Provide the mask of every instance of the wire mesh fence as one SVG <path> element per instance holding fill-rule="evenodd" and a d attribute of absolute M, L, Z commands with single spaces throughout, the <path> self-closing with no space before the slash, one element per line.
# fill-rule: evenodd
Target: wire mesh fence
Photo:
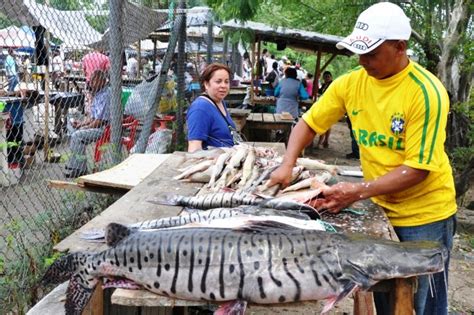
<path fill-rule="evenodd" d="M 51 188 L 51 181 L 72 181 L 79 176 L 106 169 L 124 159 L 131 153 L 166 153 L 176 135 L 173 126 L 182 126 L 183 110 L 178 106 L 185 106 L 198 90 L 188 87 L 197 82 L 197 70 L 205 59 L 199 55 L 199 51 L 206 52 L 207 48 L 204 44 L 189 58 L 177 58 L 175 53 L 177 26 L 185 27 L 186 19 L 175 10 L 183 7 L 185 0 L 180 3 L 167 2 L 165 10 L 152 10 L 148 7 L 120 1 L 117 8 L 109 8 L 106 1 L 45 1 L 40 4 L 34 1 L 5 0 L 0 5 L 0 135 L 0 298 L 4 312 L 23 313 L 44 293 L 39 281 L 44 269 L 54 257 L 52 249 L 54 245 L 108 206 L 118 197 L 73 190 Z M 161 27 L 168 33 L 168 46 L 158 41 L 159 35 L 146 41 L 140 41 Z M 177 84 L 183 85 L 181 93 L 177 93 Z M 192 45 L 186 42 L 188 55 Z M 200 42 L 205 43 L 207 33 Z M 114 26 L 121 31 L 113 32 Z"/>

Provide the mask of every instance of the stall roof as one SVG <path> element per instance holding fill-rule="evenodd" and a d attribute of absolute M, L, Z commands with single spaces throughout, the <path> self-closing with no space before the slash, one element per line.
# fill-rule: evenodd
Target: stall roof
<path fill-rule="evenodd" d="M 336 48 L 336 44 L 344 38 L 342 37 L 303 30 L 278 27 L 274 27 L 261 23 L 249 21 L 247 22 L 240 22 L 235 20 L 231 20 L 221 25 L 222 29 L 231 31 L 242 30 L 254 32 L 256 41 L 265 41 L 279 43 L 284 43 L 287 47 L 314 52 L 321 50 L 322 52 L 349 56 L 353 54 L 346 49 L 340 50 Z"/>

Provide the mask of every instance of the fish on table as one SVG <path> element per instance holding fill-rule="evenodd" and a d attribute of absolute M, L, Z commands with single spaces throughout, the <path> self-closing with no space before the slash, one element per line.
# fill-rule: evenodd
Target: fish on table
<path fill-rule="evenodd" d="M 267 208 L 271 208 L 279 210 L 290 210 L 303 211 L 315 219 L 320 219 L 320 216 L 317 210 L 313 207 L 305 203 L 312 199 L 312 197 L 316 197 L 320 193 L 307 192 L 301 202 L 284 196 L 282 197 L 270 197 L 249 193 L 242 191 L 234 191 L 230 192 L 211 193 L 194 196 L 168 195 L 164 197 L 152 198 L 146 201 L 161 205 L 174 205 L 198 209 L 210 209 L 223 207 L 232 208 L 242 205 L 255 205 Z"/>
<path fill-rule="evenodd" d="M 234 301 L 242 306 L 242 301 L 260 304 L 267 304 L 316 300 L 326 300 L 324 311 L 328 311 L 333 305 L 358 288 L 367 289 L 382 280 L 442 272 L 448 252 L 444 246 L 436 242 L 397 242 L 360 235 L 350 235 L 313 230 L 300 229 L 280 222 L 265 221 L 257 222 L 249 221 L 242 226 L 231 228 L 198 227 L 174 228 L 134 233 L 118 241 L 117 245 L 95 254 L 73 253 L 58 259 L 49 268 L 42 279 L 43 283 L 58 283 L 69 280 L 65 308 L 67 314 L 80 314 L 90 298 L 95 287 L 101 277 L 122 277 L 130 280 L 148 290 L 167 297 L 191 300 L 204 300 L 212 302 Z"/>
<path fill-rule="evenodd" d="M 291 210 L 278 210 L 251 205 L 245 205 L 233 208 L 216 208 L 207 210 L 189 209 L 185 209 L 185 213 L 180 215 L 139 222 L 132 224 L 126 225 L 127 229 L 127 235 L 136 232 L 146 230 L 152 230 L 165 228 L 181 226 L 192 223 L 202 223 L 220 219 L 225 219 L 235 217 L 243 216 L 247 217 L 252 216 L 282 216 L 287 218 L 291 218 L 303 220 L 312 220 L 309 216 L 303 212 L 299 212 Z M 109 245 L 113 245 L 110 240 L 107 240 L 106 235 L 111 233 L 103 229 L 95 229 L 82 232 L 80 237 L 83 239 L 97 241 L 104 241 Z M 114 225 L 109 225 L 106 229 L 111 229 Z"/>

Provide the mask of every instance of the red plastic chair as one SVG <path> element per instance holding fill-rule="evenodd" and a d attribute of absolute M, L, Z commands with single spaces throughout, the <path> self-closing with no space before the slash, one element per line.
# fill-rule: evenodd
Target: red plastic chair
<path fill-rule="evenodd" d="M 175 120 L 176 118 L 175 116 L 171 115 L 166 115 L 161 118 L 155 117 L 153 122 L 152 131 L 155 131 L 161 129 L 166 129 L 167 127 L 167 123 L 169 123 Z M 159 126 L 157 126 L 157 123 L 159 123 Z"/>
<path fill-rule="evenodd" d="M 139 123 L 140 122 L 131 116 L 127 116 L 129 117 L 124 118 L 122 124 L 122 131 L 127 131 L 128 134 L 126 136 L 122 136 L 121 142 L 126 148 L 129 153 L 135 143 L 135 139 L 136 133 Z M 96 143 L 95 147 L 94 156 L 94 160 L 97 164 L 101 159 L 102 153 L 101 147 L 106 144 L 110 142 L 111 132 L 111 126 L 107 125 L 104 130 L 103 134 Z"/>

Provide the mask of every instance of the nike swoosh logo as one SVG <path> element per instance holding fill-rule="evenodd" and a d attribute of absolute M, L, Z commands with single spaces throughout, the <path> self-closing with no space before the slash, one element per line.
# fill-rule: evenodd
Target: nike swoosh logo
<path fill-rule="evenodd" d="M 358 110 L 352 110 L 352 115 L 354 116 L 359 115 L 357 114 L 363 111 L 363 109 L 362 109 Z"/>

